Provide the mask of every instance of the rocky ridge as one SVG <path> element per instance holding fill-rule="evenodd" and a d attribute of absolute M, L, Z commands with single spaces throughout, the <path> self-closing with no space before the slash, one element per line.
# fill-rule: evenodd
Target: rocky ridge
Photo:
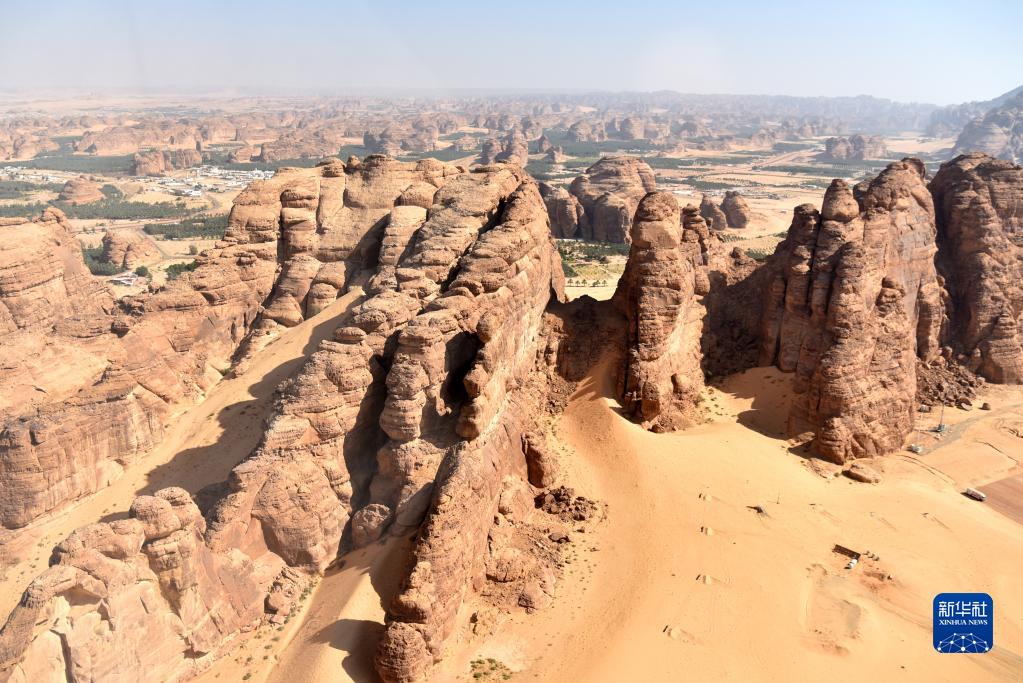
<path fill-rule="evenodd" d="M 561 271 L 541 198 L 533 181 L 512 166 L 483 167 L 469 174 L 429 163 L 426 168 L 370 157 L 365 162 L 283 173 L 238 199 L 223 250 L 263 248 L 286 256 L 278 283 L 286 281 L 289 257 L 312 253 L 324 256 L 327 245 L 296 239 L 306 233 L 345 233 L 362 225 L 361 250 L 349 251 L 338 234 L 328 244 L 366 270 L 364 300 L 340 320 L 333 340 L 324 341 L 299 372 L 283 386 L 260 447 L 235 469 L 204 521 L 184 491 L 169 489 L 135 499 L 129 520 L 88 526 L 65 540 L 53 566 L 34 582 L 0 636 L 0 656 L 17 675 L 32 679 L 55 666 L 81 677 L 139 676 L 143 664 L 167 679 L 191 676 L 203 668 L 237 632 L 264 618 L 264 599 L 300 572 L 321 571 L 344 549 L 372 541 L 390 527 L 397 534 L 422 525 L 406 587 L 392 607 L 377 663 L 384 680 L 411 680 L 429 668 L 453 627 L 456 612 L 480 577 L 493 577 L 511 602 L 533 610 L 549 602 L 557 572 L 519 536 L 529 531 L 536 492 L 556 479 L 537 428 L 548 373 L 543 332 L 547 303 L 561 296 Z M 317 213 L 335 194 L 338 177 L 348 184 L 335 212 Z M 150 639 L 156 647 L 142 658 L 108 656 L 138 650 Z M 73 592 L 79 605 L 71 616 L 60 607 Z M 60 633 L 76 633 L 67 647 L 60 646 Z M 294 230 L 302 218 L 317 227 Z M 513 524 L 495 530 L 495 516 Z M 443 186 L 426 191 L 428 176 Z"/>

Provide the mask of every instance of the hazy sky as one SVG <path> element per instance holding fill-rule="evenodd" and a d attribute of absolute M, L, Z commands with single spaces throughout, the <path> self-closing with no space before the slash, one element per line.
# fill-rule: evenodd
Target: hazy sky
<path fill-rule="evenodd" d="M 872 95 L 906 101 L 947 103 L 990 98 L 1023 83 L 1023 3 L 1017 0 L 841 1 L 770 2 L 605 0 L 408 1 L 214 0 L 102 1 L 0 0 L 0 88 L 256 89 L 270 91 L 281 87 L 340 91 L 347 87 L 450 89 L 472 88 L 645 90 L 670 89 L 684 92 L 813 95 Z"/>

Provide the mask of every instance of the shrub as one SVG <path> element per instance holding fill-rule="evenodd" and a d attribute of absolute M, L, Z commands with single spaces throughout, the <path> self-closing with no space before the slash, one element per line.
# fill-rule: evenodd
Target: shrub
<path fill-rule="evenodd" d="M 166 239 L 188 239 L 192 238 L 213 239 L 219 239 L 223 237 L 228 224 L 228 215 L 200 215 L 186 218 L 176 223 L 163 224 L 151 223 L 144 226 L 143 230 L 148 234 Z"/>
<path fill-rule="evenodd" d="M 63 211 L 69 218 L 118 220 L 119 219 L 145 219 L 170 218 L 182 215 L 183 209 L 168 202 L 150 203 L 109 198 L 98 202 L 87 204 L 77 205 L 55 200 L 52 204 Z"/>
<path fill-rule="evenodd" d="M 12 180 L 4 180 L 0 182 L 0 199 L 19 199 L 30 193 L 42 190 L 58 192 L 62 189 L 63 185 L 56 183 L 34 183 L 26 181 Z"/>
<path fill-rule="evenodd" d="M 140 265 L 134 270 L 135 274 L 141 277 L 150 277 L 151 274 L 148 268 L 144 265 Z"/>
<path fill-rule="evenodd" d="M 0 205 L 0 217 L 8 218 L 9 217 L 28 218 L 40 215 L 48 205 L 41 203 L 33 203 L 31 204 Z"/>
<path fill-rule="evenodd" d="M 133 155 L 113 156 L 98 156 L 65 154 L 55 153 L 49 156 L 43 155 L 27 161 L 18 162 L 18 165 L 28 168 L 53 170 L 80 173 L 91 173 L 126 174 L 131 173 L 134 167 Z"/>
<path fill-rule="evenodd" d="M 177 263 L 169 265 L 166 269 L 168 280 L 173 280 L 178 278 L 182 273 L 194 271 L 198 266 L 198 261 L 193 261 L 189 263 Z"/>
<path fill-rule="evenodd" d="M 102 260 L 102 255 L 103 251 L 102 247 L 82 247 L 83 259 L 87 267 L 92 274 L 106 276 L 117 274 L 122 270 L 118 265 Z"/>
<path fill-rule="evenodd" d="M 101 193 L 108 199 L 113 200 L 118 200 L 123 199 L 124 193 L 114 185 L 110 184 L 104 184 L 100 189 Z"/>

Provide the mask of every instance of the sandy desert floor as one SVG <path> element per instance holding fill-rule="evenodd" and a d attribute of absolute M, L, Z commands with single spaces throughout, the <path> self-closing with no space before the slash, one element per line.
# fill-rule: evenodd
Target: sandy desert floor
<path fill-rule="evenodd" d="M 1023 560 L 1023 525 L 960 494 L 962 485 L 1004 476 L 1018 466 L 997 452 L 962 467 L 964 455 L 988 442 L 1019 451 L 1019 437 L 1004 428 L 1023 418 L 1023 391 L 994 390 L 991 413 L 950 411 L 946 421 L 958 423 L 939 445 L 919 457 L 896 455 L 872 464 L 885 472 L 881 485 L 860 484 L 836 475 L 838 468 L 806 459 L 783 435 L 790 378 L 772 369 L 753 369 L 706 391 L 710 423 L 679 434 L 651 434 L 619 417 L 605 382 L 586 380 L 555 427 L 576 487 L 609 503 L 609 516 L 603 527 L 580 543 L 579 561 L 564 580 L 554 609 L 529 617 L 515 616 L 496 638 L 452 661 L 451 677 L 467 670 L 466 660 L 492 657 L 519 671 L 515 678 L 546 681 L 703 680 L 1019 680 L 1023 674 L 1023 586 L 1018 579 Z M 931 647 L 931 605 L 935 593 L 982 590 L 996 596 L 995 649 L 989 656 L 946 657 Z M 847 558 L 831 550 L 836 543 L 881 557 L 846 571 Z M 762 505 L 763 516 L 747 506 Z"/>

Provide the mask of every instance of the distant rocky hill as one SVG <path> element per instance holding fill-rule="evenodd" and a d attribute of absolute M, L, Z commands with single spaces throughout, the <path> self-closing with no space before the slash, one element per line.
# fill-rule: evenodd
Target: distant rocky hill
<path fill-rule="evenodd" d="M 981 117 L 971 120 L 965 127 L 955 143 L 954 154 L 964 154 L 974 152 L 981 152 L 1016 163 L 1023 161 L 1023 91 L 996 106 Z"/>
<path fill-rule="evenodd" d="M 956 136 L 961 133 L 967 124 L 974 119 L 982 116 L 992 109 L 1000 106 L 1023 92 L 1023 86 L 1019 86 L 991 100 L 970 102 L 939 108 L 932 112 L 925 131 L 926 136 L 941 137 Z"/>

